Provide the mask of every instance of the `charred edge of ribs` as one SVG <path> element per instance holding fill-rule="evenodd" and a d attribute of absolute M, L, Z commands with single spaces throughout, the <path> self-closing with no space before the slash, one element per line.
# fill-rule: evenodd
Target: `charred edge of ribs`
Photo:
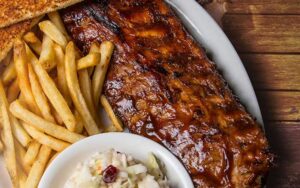
<path fill-rule="evenodd" d="M 87 2 L 86 1 L 85 7 L 89 12 L 91 16 L 93 16 L 98 22 L 102 23 L 109 29 L 117 35 L 119 35 L 121 33 L 120 28 L 116 23 L 110 20 L 109 19 L 105 14 L 104 12 L 100 12 L 99 10 L 101 10 L 105 11 L 105 7 L 107 7 L 108 1 L 104 2 L 101 1 L 97 3 L 104 9 L 100 9 L 96 10 Z"/>

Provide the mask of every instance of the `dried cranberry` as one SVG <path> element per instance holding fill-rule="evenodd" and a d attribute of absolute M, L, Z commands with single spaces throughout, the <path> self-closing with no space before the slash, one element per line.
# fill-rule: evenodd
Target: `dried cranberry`
<path fill-rule="evenodd" d="M 118 170 L 117 168 L 112 165 L 109 165 L 103 172 L 103 181 L 106 183 L 111 183 L 115 182 L 116 178 L 117 178 Z"/>

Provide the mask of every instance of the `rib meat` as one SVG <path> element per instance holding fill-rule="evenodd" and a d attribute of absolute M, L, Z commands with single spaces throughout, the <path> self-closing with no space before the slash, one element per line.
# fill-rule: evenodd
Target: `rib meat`
<path fill-rule="evenodd" d="M 261 180 L 267 172 L 272 160 L 272 155 L 268 150 L 268 143 L 261 128 L 235 97 L 217 70 L 216 66 L 207 57 L 205 53 L 186 31 L 182 24 L 170 8 L 161 0 L 100 0 L 96 1 L 89 1 L 67 8 L 61 12 L 62 18 L 69 33 L 82 51 L 87 53 L 92 42 L 109 40 L 115 43 L 116 47 L 110 68 L 107 75 L 104 92 L 115 112 L 132 133 L 142 135 L 162 144 L 181 160 L 192 178 L 195 187 L 258 187 L 262 185 Z"/>

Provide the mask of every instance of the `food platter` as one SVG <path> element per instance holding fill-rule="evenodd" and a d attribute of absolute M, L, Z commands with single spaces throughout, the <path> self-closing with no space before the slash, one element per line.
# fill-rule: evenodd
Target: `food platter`
<path fill-rule="evenodd" d="M 197 2 L 193 0 L 188 0 L 184 1 L 180 0 L 168 0 L 167 2 L 171 5 L 182 20 L 185 26 L 191 35 L 204 46 L 204 47 L 212 56 L 213 60 L 217 65 L 218 68 L 235 93 L 240 99 L 250 113 L 257 119 L 259 123 L 263 124 L 263 122 L 260 110 L 252 85 L 245 69 L 241 61 L 232 45 L 226 36 L 220 28 L 215 22 Z M 2 178 L 0 180 L 0 187 L 10 187 L 9 177 L 4 167 L 4 164 L 0 158 L 0 174 Z"/>

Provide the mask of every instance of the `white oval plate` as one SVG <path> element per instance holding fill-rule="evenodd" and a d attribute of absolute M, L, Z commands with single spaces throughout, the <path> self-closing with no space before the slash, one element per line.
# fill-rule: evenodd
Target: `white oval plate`
<path fill-rule="evenodd" d="M 238 55 L 230 42 L 219 26 L 216 23 L 204 9 L 194 0 L 166 0 L 175 10 L 192 36 L 202 45 L 212 54 L 213 60 L 221 71 L 226 80 L 234 91 L 234 92 L 240 99 L 247 109 L 257 120 L 263 126 L 263 122 L 260 109 L 251 83 L 247 73 Z M 11 187 L 10 181 L 7 174 L 3 161 L 0 157 L 0 187 Z"/>
<path fill-rule="evenodd" d="M 188 174 L 183 166 L 176 157 L 165 148 L 159 144 L 149 139 L 136 135 L 128 133 L 104 133 L 84 139 L 74 144 L 61 153 L 49 166 L 43 176 L 38 187 L 41 188 L 63 188 L 66 181 L 72 174 L 79 163 L 86 160 L 97 152 L 107 151 L 108 149 L 113 148 L 120 152 L 132 155 L 136 159 L 146 163 L 149 152 L 152 153 L 165 165 L 168 179 L 172 188 L 190 188 L 194 186 Z"/>

